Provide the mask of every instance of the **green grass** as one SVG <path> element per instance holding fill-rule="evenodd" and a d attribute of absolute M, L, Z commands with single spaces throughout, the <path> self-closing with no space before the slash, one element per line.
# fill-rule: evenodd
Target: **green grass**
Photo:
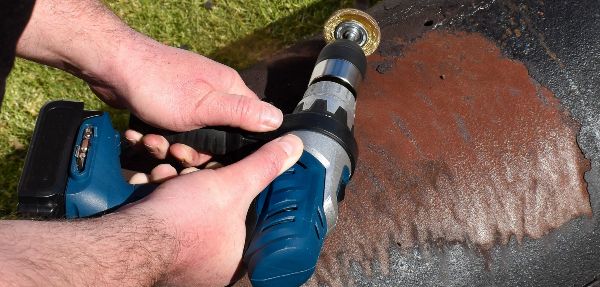
<path fill-rule="evenodd" d="M 166 44 L 185 48 L 208 56 L 238 69 L 242 69 L 270 55 L 274 52 L 301 39 L 318 33 L 324 21 L 332 12 L 341 7 L 347 7 L 352 4 L 351 0 L 287 0 L 223 1 L 213 0 L 212 9 L 205 9 L 205 1 L 195 0 L 105 0 L 107 4 L 132 27 Z M 84 82 L 61 71 L 18 59 L 7 83 L 7 90 L 0 115 L 0 190 L 0 218 L 14 217 L 17 200 L 17 185 L 38 111 L 44 103 L 51 100 L 64 99 L 84 101 L 87 108 L 107 110 L 111 113 L 116 126 L 122 128 L 126 125 L 127 113 L 109 108 L 97 99 L 87 88 Z"/>

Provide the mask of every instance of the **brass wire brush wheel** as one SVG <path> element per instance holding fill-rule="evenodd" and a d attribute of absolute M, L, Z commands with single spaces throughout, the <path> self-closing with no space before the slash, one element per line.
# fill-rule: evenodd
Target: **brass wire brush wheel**
<path fill-rule="evenodd" d="M 361 47 L 366 56 L 371 55 L 377 48 L 379 44 L 381 34 L 380 29 L 376 21 L 368 14 L 360 10 L 354 9 L 340 9 L 333 14 L 326 22 L 323 29 L 324 37 L 327 43 L 330 43 L 338 39 L 348 39 L 357 42 Z"/>

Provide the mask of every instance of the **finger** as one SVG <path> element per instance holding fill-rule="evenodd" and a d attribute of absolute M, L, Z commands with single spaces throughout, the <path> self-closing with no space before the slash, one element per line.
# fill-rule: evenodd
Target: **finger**
<path fill-rule="evenodd" d="M 139 173 L 139 172 L 131 170 L 121 168 L 121 174 L 126 181 L 128 181 L 134 176 Z"/>
<path fill-rule="evenodd" d="M 230 72 L 229 75 L 230 79 L 229 84 L 230 87 L 228 91 L 229 94 L 233 94 L 240 95 L 254 99 L 259 99 L 257 95 L 251 90 L 247 87 L 240 75 L 236 70 L 229 68 L 228 68 Z"/>
<path fill-rule="evenodd" d="M 302 153 L 303 147 L 301 140 L 295 135 L 289 134 L 269 142 L 254 153 L 242 160 L 231 165 L 215 170 L 215 172 L 222 182 L 226 182 L 227 190 L 232 193 L 232 196 L 241 198 L 249 205 L 252 200 L 270 183 L 278 176 L 293 165 L 300 157 Z"/>
<path fill-rule="evenodd" d="M 142 143 L 143 134 L 140 133 L 134 130 L 129 129 L 124 132 L 123 136 L 128 144 L 128 153 L 137 153 L 146 149 Z"/>
<path fill-rule="evenodd" d="M 143 136 L 142 134 L 134 130 L 129 129 L 124 132 L 124 136 L 127 141 L 133 146 L 139 143 L 141 140 Z"/>
<path fill-rule="evenodd" d="M 206 82 L 210 83 L 213 89 L 225 92 L 232 94 L 236 94 L 258 99 L 255 93 L 250 90 L 245 84 L 239 73 L 234 69 L 223 64 L 208 58 L 202 56 L 202 61 L 206 62 L 202 66 L 206 69 L 211 71 L 211 73 L 207 75 L 201 76 Z"/>
<path fill-rule="evenodd" d="M 150 177 L 149 175 L 150 182 L 157 183 L 163 182 L 178 175 L 176 169 L 172 166 L 168 164 L 161 164 L 157 166 L 151 171 Z"/>
<path fill-rule="evenodd" d="M 135 173 L 129 178 L 128 182 L 131 184 L 145 184 L 150 182 L 150 176 L 144 173 Z"/>
<path fill-rule="evenodd" d="M 194 167 L 190 167 L 183 169 L 180 173 L 180 175 L 183 175 L 191 173 L 198 171 L 199 171 L 199 169 Z"/>
<path fill-rule="evenodd" d="M 243 85 L 243 86 L 237 88 L 230 92 L 232 94 L 237 94 L 245 96 L 251 98 L 256 99 L 260 99 L 257 95 L 244 84 Z"/>
<path fill-rule="evenodd" d="M 157 135 L 152 134 L 148 134 L 143 136 L 141 140 L 143 144 L 148 151 L 150 153 L 156 158 L 161 160 L 166 158 L 169 147 L 169 143 L 164 137 Z"/>
<path fill-rule="evenodd" d="M 202 98 L 195 107 L 194 115 L 202 116 L 198 120 L 198 125 L 203 126 L 213 126 L 224 125 L 238 127 L 251 131 L 261 132 L 273 130 L 277 128 L 281 125 L 283 118 L 282 112 L 271 104 L 259 100 L 244 96 L 217 92 L 211 92 Z"/>
<path fill-rule="evenodd" d="M 213 161 L 212 162 L 208 162 L 204 168 L 207 169 L 217 169 L 223 167 L 224 165 L 219 162 Z"/>
<path fill-rule="evenodd" d="M 229 92 L 231 94 L 235 94 L 244 96 L 250 98 L 255 99 L 259 99 L 259 97 L 251 90 L 245 85 L 242 79 L 238 76 L 239 80 L 232 87 Z"/>
<path fill-rule="evenodd" d="M 188 146 L 183 144 L 175 143 L 169 147 L 169 151 L 171 155 L 181 162 L 184 167 L 190 167 L 197 166 L 201 165 L 210 160 L 211 156 L 210 154 L 199 152 L 192 148 Z"/>

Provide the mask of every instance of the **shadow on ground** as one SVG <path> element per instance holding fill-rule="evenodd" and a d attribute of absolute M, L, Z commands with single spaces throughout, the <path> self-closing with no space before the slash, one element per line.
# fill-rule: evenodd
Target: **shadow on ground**
<path fill-rule="evenodd" d="M 352 6 L 352 1 L 344 0 L 324 0 L 313 4 L 289 16 L 276 21 L 244 38 L 238 40 L 212 53 L 208 57 L 230 66 L 240 69 L 248 68 L 252 64 L 258 61 L 267 59 L 278 51 L 284 47 L 300 41 L 296 35 L 315 35 L 319 34 L 325 21 L 332 13 L 338 9 Z"/>

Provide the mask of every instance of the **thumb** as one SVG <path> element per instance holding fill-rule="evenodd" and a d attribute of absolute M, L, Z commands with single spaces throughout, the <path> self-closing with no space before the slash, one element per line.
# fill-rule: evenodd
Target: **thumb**
<path fill-rule="evenodd" d="M 252 154 L 238 162 L 216 170 L 215 171 L 221 182 L 227 182 L 228 190 L 225 192 L 230 192 L 232 197 L 242 199 L 249 205 L 252 200 L 278 176 L 295 164 L 301 156 L 303 149 L 303 145 L 299 137 L 289 134 L 272 141 L 268 143 Z"/>
<path fill-rule="evenodd" d="M 214 91 L 202 97 L 197 104 L 193 115 L 199 115 L 198 126 L 208 126 L 225 125 L 235 127 L 239 127 L 246 130 L 258 132 L 270 131 L 278 128 L 281 124 L 283 119 L 283 115 L 281 111 L 272 105 L 253 97 L 224 93 Z"/>

